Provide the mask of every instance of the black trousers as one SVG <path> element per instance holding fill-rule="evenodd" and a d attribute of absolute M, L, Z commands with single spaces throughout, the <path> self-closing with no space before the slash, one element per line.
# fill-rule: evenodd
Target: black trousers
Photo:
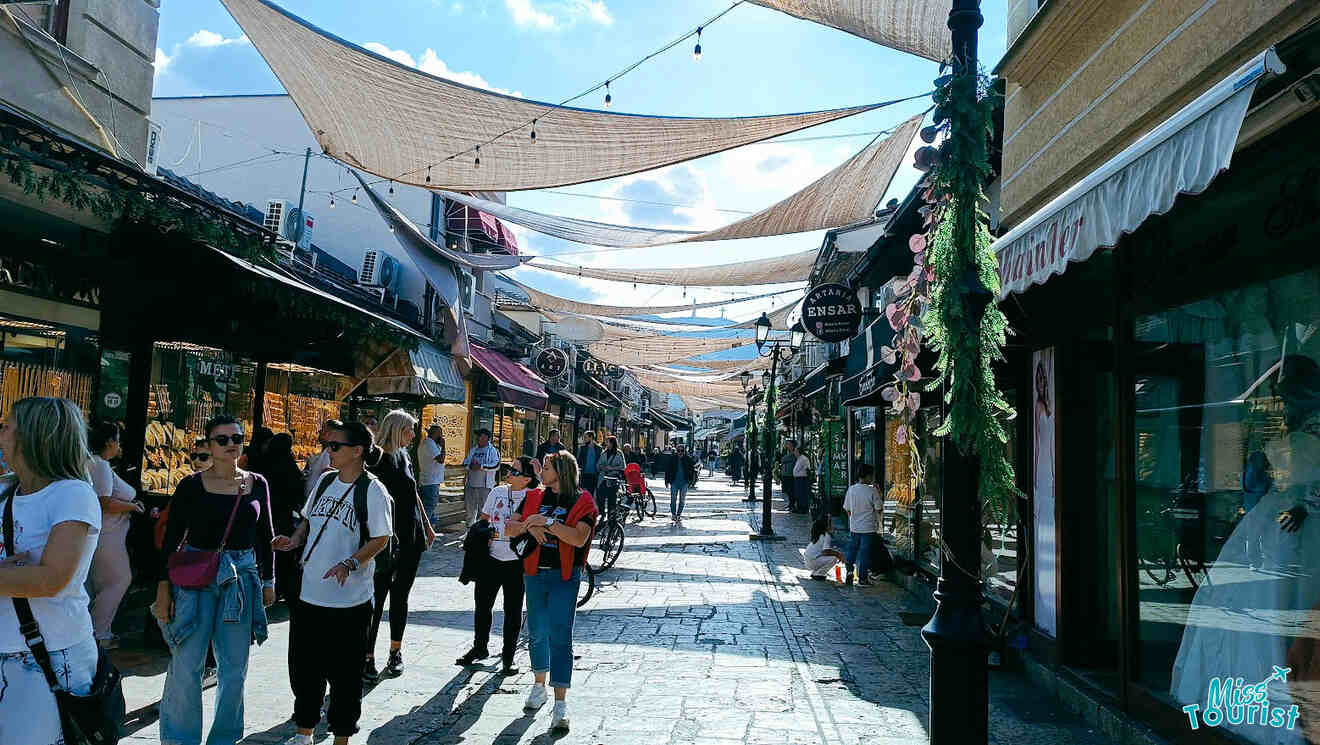
<path fill-rule="evenodd" d="M 331 698 L 327 719 L 330 731 L 334 736 L 347 737 L 356 733 L 361 710 L 362 680 L 361 676 L 372 612 L 372 602 L 346 608 L 328 608 L 300 601 L 291 624 L 291 656 L 294 662 L 292 685 L 295 697 L 294 716 L 296 727 L 304 729 L 315 728 L 320 719 L 320 711 L 328 682 Z"/>
<path fill-rule="evenodd" d="M 498 561 L 492 560 L 490 572 L 475 580 L 474 595 L 475 599 L 474 648 L 487 651 L 493 619 L 493 609 L 497 593 L 502 589 L 504 604 L 502 658 L 507 661 L 512 661 L 520 632 L 524 595 L 523 564 L 520 560 Z"/>
<path fill-rule="evenodd" d="M 389 596 L 390 634 L 391 641 L 402 641 L 408 615 L 408 599 L 417 574 L 421 556 L 425 549 L 425 541 L 415 541 L 408 544 L 400 544 L 393 566 L 389 572 L 377 572 L 374 578 L 375 586 L 374 605 L 368 642 L 368 653 L 374 652 L 384 608 L 384 600 Z"/>

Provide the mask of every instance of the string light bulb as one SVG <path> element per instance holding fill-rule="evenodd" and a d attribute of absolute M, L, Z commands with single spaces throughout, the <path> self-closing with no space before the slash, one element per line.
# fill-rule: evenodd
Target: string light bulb
<path fill-rule="evenodd" d="M 334 210 L 335 206 L 335 200 L 333 194 L 332 194 L 329 199 L 329 208 Z"/>
<path fill-rule="evenodd" d="M 699 26 L 697 29 L 697 41 L 693 53 L 694 60 L 699 62 L 702 56 L 701 37 L 703 28 Z"/>
<path fill-rule="evenodd" d="M 604 99 L 604 108 L 611 108 L 612 98 L 610 91 L 610 82 L 608 79 L 605 84 L 606 92 Z"/>
<path fill-rule="evenodd" d="M 475 148 L 474 168 L 479 168 L 481 163 L 480 156 L 480 147 L 478 144 Z"/>
<path fill-rule="evenodd" d="M 537 138 L 536 129 L 535 130 L 536 123 L 536 119 L 533 119 L 532 122 L 530 134 L 530 138 L 533 143 L 535 143 Z"/>
<path fill-rule="evenodd" d="M 352 204 L 357 204 L 358 200 L 357 199 L 357 189 L 355 188 L 350 200 Z"/>
<path fill-rule="evenodd" d="M 394 233 L 395 231 L 395 227 L 394 225 L 391 221 L 388 225 L 389 232 Z"/>
<path fill-rule="evenodd" d="M 394 185 L 392 179 L 388 191 L 388 195 L 392 198 L 395 194 Z"/>
<path fill-rule="evenodd" d="M 426 183 L 431 183 L 431 170 L 432 166 L 428 165 L 425 180 Z"/>

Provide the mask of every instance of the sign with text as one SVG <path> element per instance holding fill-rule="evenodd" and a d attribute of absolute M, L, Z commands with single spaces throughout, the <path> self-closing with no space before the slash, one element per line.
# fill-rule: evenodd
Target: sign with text
<path fill-rule="evenodd" d="M 801 322 L 808 333 L 824 342 L 837 343 L 855 337 L 861 318 L 861 308 L 855 292 L 845 285 L 830 283 L 815 286 L 808 291 L 803 301 Z"/>
<path fill-rule="evenodd" d="M 545 378 L 552 379 L 561 375 L 566 371 L 568 364 L 568 355 L 562 350 L 554 347 L 541 350 L 537 355 L 534 362 L 536 372 Z"/>
<path fill-rule="evenodd" d="M 615 379 L 623 377 L 624 372 L 621 366 L 591 358 L 585 358 L 582 362 L 582 369 L 585 374 L 600 377 Z"/>

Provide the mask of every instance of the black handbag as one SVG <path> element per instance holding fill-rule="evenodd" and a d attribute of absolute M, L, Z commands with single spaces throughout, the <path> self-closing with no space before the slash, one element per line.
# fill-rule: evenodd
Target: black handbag
<path fill-rule="evenodd" d="M 104 651 L 98 647 L 97 667 L 89 693 L 83 697 L 61 689 L 49 654 L 27 598 L 11 598 L 25 642 L 39 665 L 56 700 L 65 745 L 115 745 L 122 737 L 121 725 L 126 715 L 126 705 L 122 690 L 121 676 Z M 5 496 L 3 516 L 3 535 L 6 556 L 15 555 L 12 503 L 17 489 L 16 484 Z"/>

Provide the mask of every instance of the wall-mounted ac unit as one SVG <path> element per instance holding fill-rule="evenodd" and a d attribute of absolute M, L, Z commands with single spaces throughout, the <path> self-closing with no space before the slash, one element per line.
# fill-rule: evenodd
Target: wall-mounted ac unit
<path fill-rule="evenodd" d="M 359 283 L 363 285 L 386 288 L 396 293 L 401 282 L 402 267 L 399 261 L 385 252 L 374 249 L 368 249 L 364 253 L 359 274 Z"/>
<path fill-rule="evenodd" d="M 307 213 L 300 213 L 297 207 L 286 200 L 268 200 L 263 226 L 272 231 L 277 232 L 282 239 L 295 243 L 299 248 L 306 248 L 310 246 L 315 222 L 314 217 Z"/>

